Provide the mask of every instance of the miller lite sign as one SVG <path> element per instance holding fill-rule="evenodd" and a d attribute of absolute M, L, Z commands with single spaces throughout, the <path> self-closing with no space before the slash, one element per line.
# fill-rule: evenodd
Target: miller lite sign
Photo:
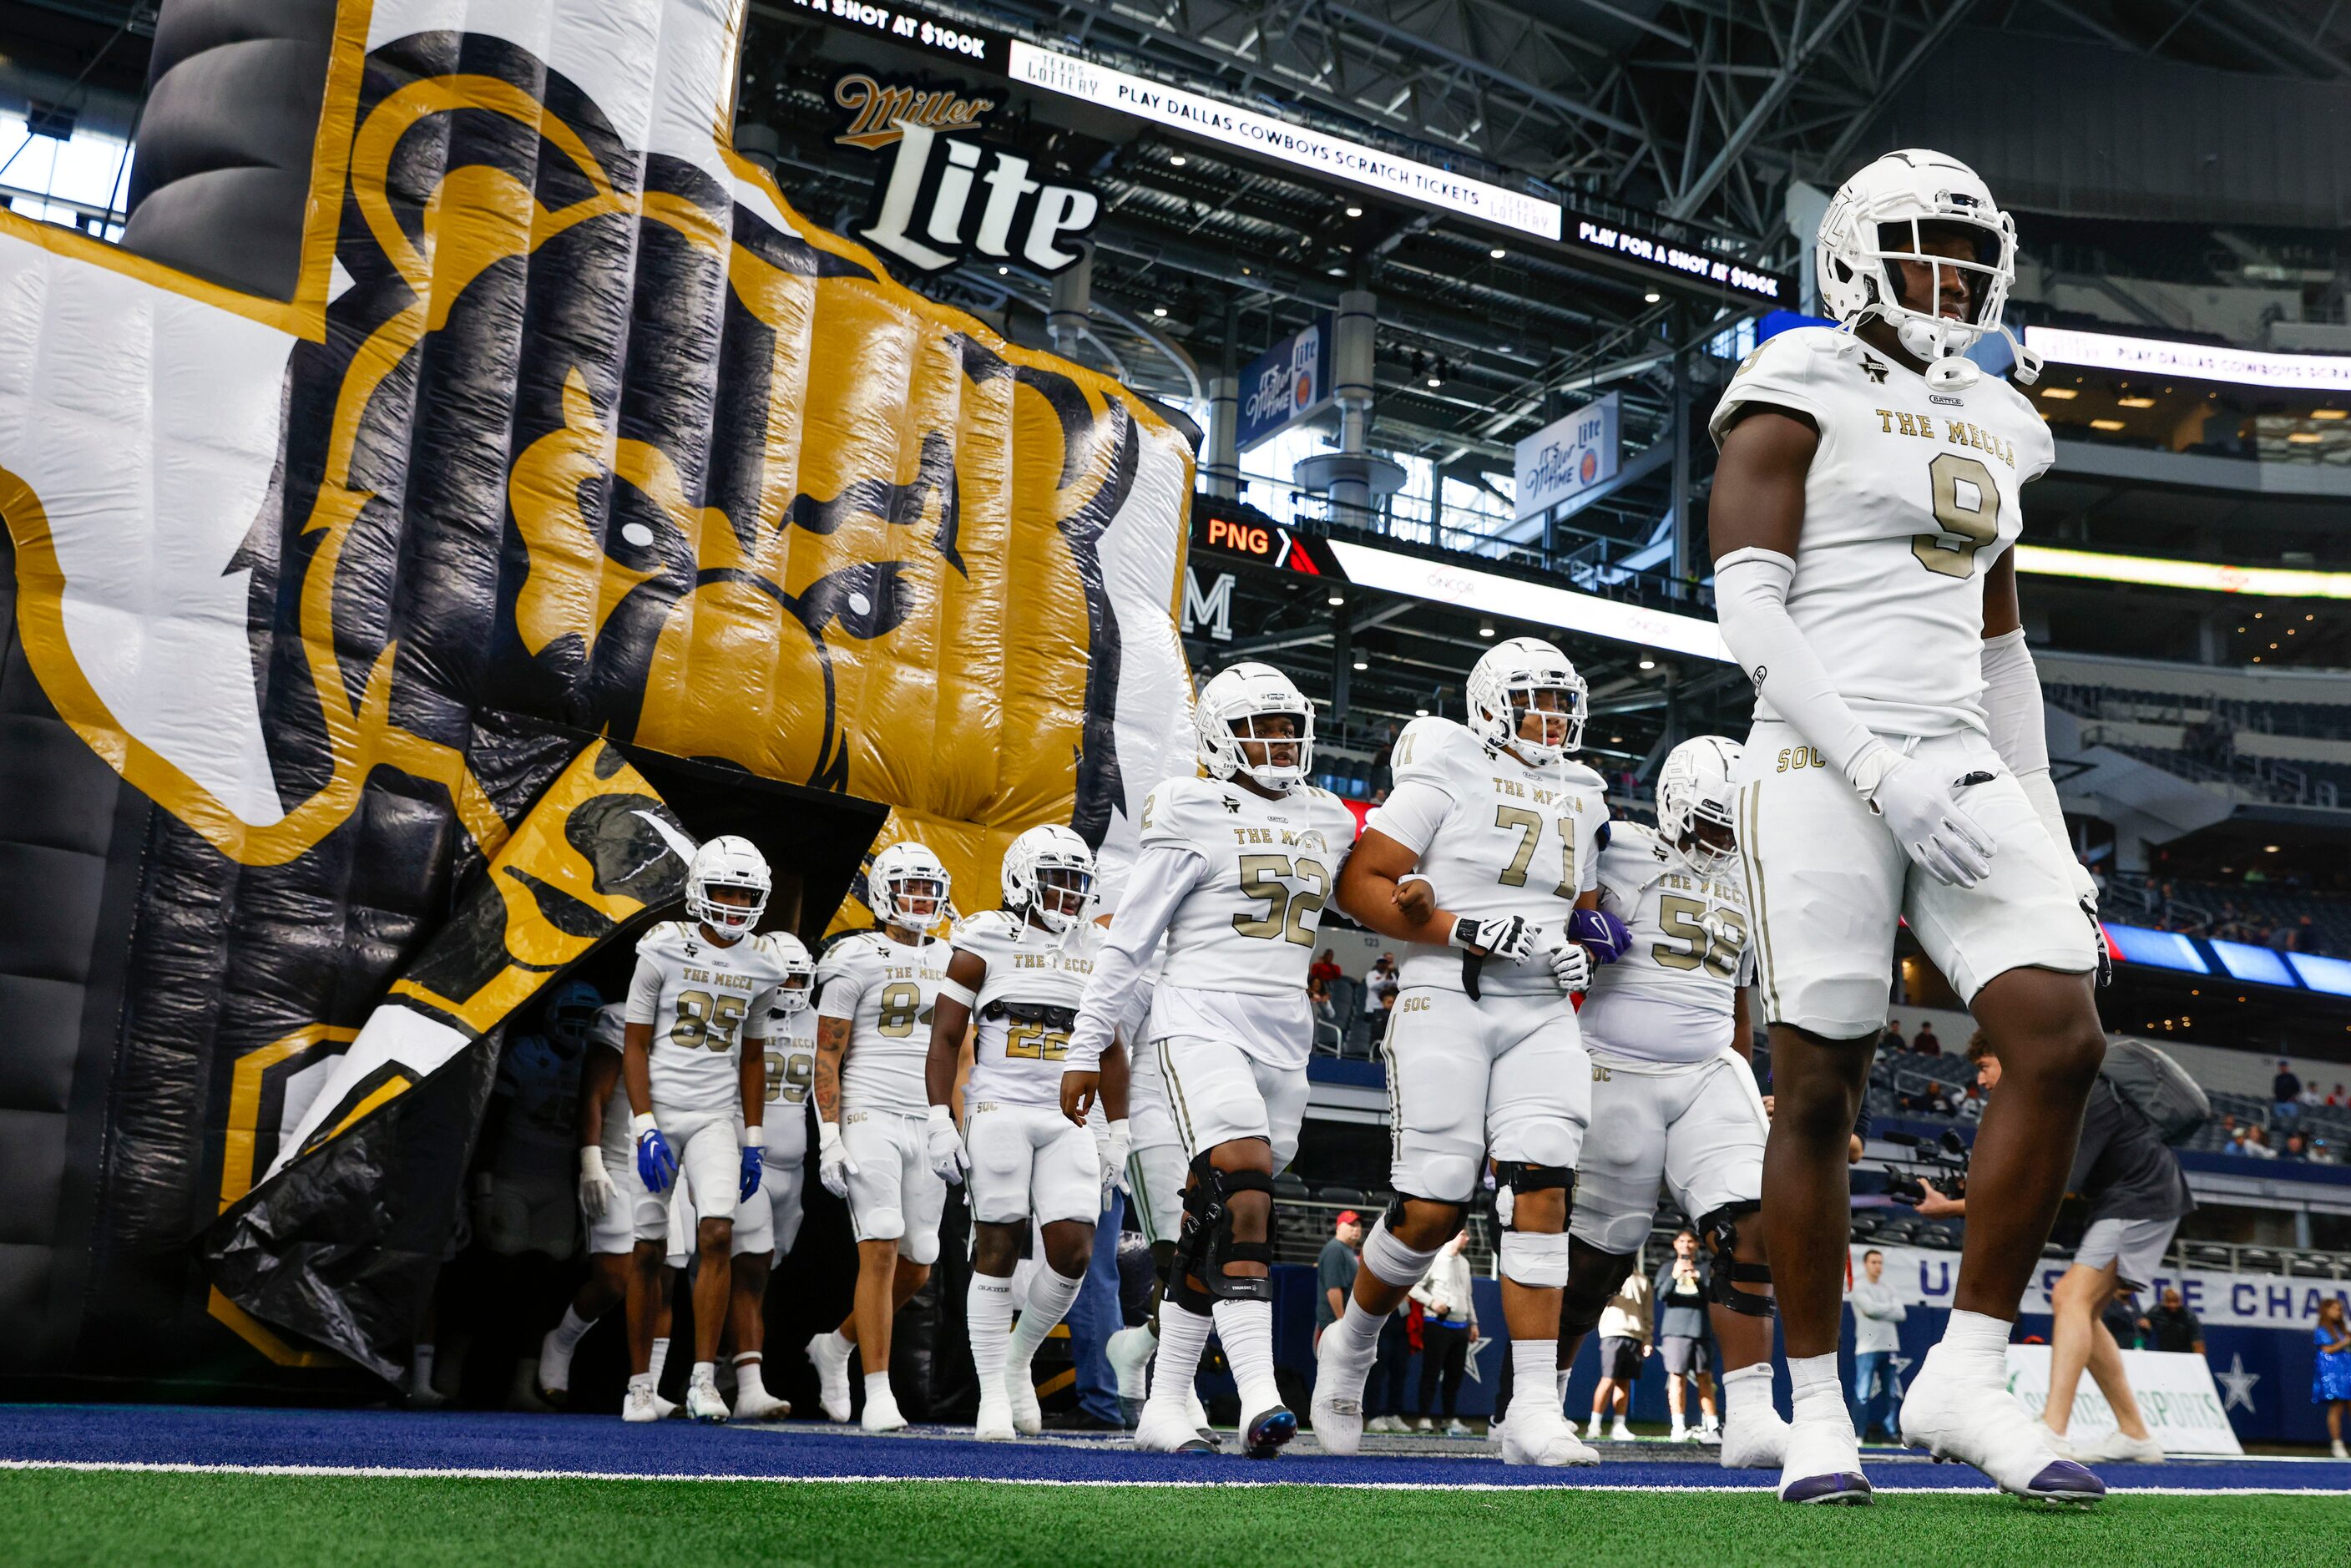
<path fill-rule="evenodd" d="M 1091 229 L 1100 216 L 1100 200 L 1091 190 L 1032 178 L 1030 159 L 978 135 L 979 124 L 995 102 L 940 89 L 883 83 L 863 73 L 852 73 L 835 82 L 834 101 L 852 114 L 850 125 L 835 141 L 891 160 L 860 238 L 925 274 L 946 271 L 969 257 L 1019 264 L 1041 275 L 1053 276 L 1080 261 L 1083 252 L 1074 242 Z"/>

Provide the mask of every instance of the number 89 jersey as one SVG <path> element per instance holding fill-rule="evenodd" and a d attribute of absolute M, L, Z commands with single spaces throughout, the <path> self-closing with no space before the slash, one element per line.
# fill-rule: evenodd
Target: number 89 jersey
<path fill-rule="evenodd" d="M 1735 856 L 1708 875 L 1701 875 L 1647 829 L 1619 821 L 1599 862 L 1601 907 L 1618 915 L 1631 931 L 1631 943 L 1617 962 L 1596 969 L 1579 1016 L 1585 1048 L 1597 1063 L 1617 1066 L 1669 1066 L 1707 1061 L 1733 1041 L 1735 992 L 1754 980 L 1754 949 L 1750 936 L 1747 887 Z"/>
<path fill-rule="evenodd" d="M 1708 426 L 1719 444 L 1741 410 L 1780 409 L 1810 418 L 1820 439 L 1810 466 L 1788 612 L 1857 717 L 1878 732 L 1921 737 L 1986 727 L 1981 710 L 1982 578 L 2022 530 L 2019 490 L 2053 463 L 2053 441 L 2037 410 L 2006 381 L 1987 373 L 1967 388 L 1930 387 L 1923 376 L 1836 328 L 1803 328 L 1778 334 L 1750 354 L 1730 382 Z M 1782 717 L 1758 696 L 1758 721 Z"/>
<path fill-rule="evenodd" d="M 920 1116 L 926 1115 L 929 1099 L 925 1075 L 937 988 L 945 976 L 950 945 L 926 937 L 917 946 L 907 946 L 877 930 L 843 936 L 825 952 L 816 974 L 818 1017 L 848 1020 L 852 1028 L 840 1077 L 842 1111 L 874 1111 Z"/>
<path fill-rule="evenodd" d="M 972 953 L 987 967 L 972 1009 L 977 1025 L 972 1071 L 966 1093 L 967 1103 L 990 1102 L 1059 1109 L 1061 1081 L 1071 1030 L 1102 935 L 1101 927 L 1083 922 L 1060 937 L 1025 924 L 1002 910 L 976 914 L 958 927 L 954 939 L 955 951 Z"/>
<path fill-rule="evenodd" d="M 675 1112 L 734 1112 L 737 1109 L 739 1050 L 742 1038 L 763 1036 L 776 989 L 788 974 L 785 958 L 767 936 L 754 935 L 723 946 L 712 943 L 694 924 L 672 921 L 655 925 L 637 945 L 638 962 L 626 1001 L 626 1022 L 653 1027 L 649 1061 L 652 1096 L 655 1108 Z"/>
<path fill-rule="evenodd" d="M 1317 930 L 1354 836 L 1354 818 L 1336 796 L 1313 786 L 1301 786 L 1279 800 L 1269 800 L 1228 781 L 1178 778 L 1163 781 L 1146 800 L 1139 829 L 1142 847 L 1173 844 L 1201 856 L 1202 870 L 1171 920 L 1162 988 L 1302 999 Z"/>

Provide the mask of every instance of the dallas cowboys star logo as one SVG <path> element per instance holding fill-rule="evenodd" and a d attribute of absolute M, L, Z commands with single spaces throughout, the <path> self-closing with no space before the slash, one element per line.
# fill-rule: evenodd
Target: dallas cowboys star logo
<path fill-rule="evenodd" d="M 2241 1354 L 2233 1354 L 2229 1370 L 2216 1372 L 2216 1378 L 2225 1391 L 2223 1411 L 2241 1406 L 2250 1413 L 2255 1410 L 2252 1389 L 2262 1375 L 2244 1369 Z"/>

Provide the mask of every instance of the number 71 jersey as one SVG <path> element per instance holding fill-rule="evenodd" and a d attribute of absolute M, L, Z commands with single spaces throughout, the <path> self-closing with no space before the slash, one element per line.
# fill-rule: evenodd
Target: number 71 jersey
<path fill-rule="evenodd" d="M 1667 1066 L 1705 1061 L 1733 1042 L 1735 992 L 1754 980 L 1755 961 L 1745 878 L 1736 857 L 1703 875 L 1642 826 L 1618 822 L 1599 863 L 1601 906 L 1625 920 L 1632 937 L 1619 960 L 1595 971 L 1579 1016 L 1585 1049 L 1602 1066 Z"/>
<path fill-rule="evenodd" d="M 1228 781 L 1181 778 L 1165 780 L 1148 796 L 1139 829 L 1143 848 L 1172 843 L 1201 856 L 1204 869 L 1170 922 L 1163 987 L 1213 991 L 1302 998 L 1319 924 L 1354 839 L 1354 817 L 1334 794 L 1304 785 L 1278 800 L 1268 800 Z"/>

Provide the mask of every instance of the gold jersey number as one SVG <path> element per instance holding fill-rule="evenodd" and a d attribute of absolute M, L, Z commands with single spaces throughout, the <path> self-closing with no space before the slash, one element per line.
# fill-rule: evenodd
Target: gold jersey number
<path fill-rule="evenodd" d="M 691 990 L 680 993 L 670 1034 L 671 1043 L 687 1049 L 701 1047 L 721 1052 L 732 1050 L 747 1004 L 745 998 L 733 995 L 714 996 L 707 991 Z"/>
<path fill-rule="evenodd" d="M 1054 1030 L 1038 1022 L 1014 1022 L 1008 1026 L 1004 1053 L 1008 1060 L 1020 1060 L 1059 1061 L 1066 1059 L 1070 1037 L 1066 1031 Z"/>
<path fill-rule="evenodd" d="M 882 1036 L 892 1038 L 903 1038 L 910 1034 L 922 1011 L 920 988 L 915 983 L 901 981 L 886 984 L 880 995 L 877 1030 Z"/>
<path fill-rule="evenodd" d="M 1311 946 L 1315 936 L 1309 922 L 1319 915 L 1328 895 L 1330 881 L 1326 868 L 1320 862 L 1275 854 L 1243 854 L 1239 858 L 1240 892 L 1245 898 L 1265 904 L 1262 915 L 1236 914 L 1232 917 L 1233 929 L 1244 936 Z M 1291 890 L 1288 883 L 1292 878 L 1311 883 L 1311 890 Z"/>
<path fill-rule="evenodd" d="M 1719 941 L 1711 936 L 1703 924 L 1708 906 L 1705 900 L 1667 894 L 1661 898 L 1659 915 L 1661 930 L 1667 939 L 1688 945 L 1676 949 L 1661 942 L 1653 945 L 1652 955 L 1662 967 L 1681 971 L 1696 970 L 1701 965 L 1719 977 L 1735 980 L 1740 955 L 1747 942 L 1746 919 L 1740 912 L 1724 906 L 1717 913 L 1718 923 L 1729 927 L 1736 940 Z"/>
<path fill-rule="evenodd" d="M 766 1074 L 766 1101 L 771 1103 L 779 1101 L 795 1104 L 804 1103 L 808 1097 L 812 1081 L 813 1054 L 806 1049 L 796 1049 L 789 1051 L 767 1051 L 764 1057 Z"/>
<path fill-rule="evenodd" d="M 1972 576 L 1977 551 L 1998 539 L 2001 502 L 1992 474 L 1980 460 L 1948 451 L 1935 457 L 1929 465 L 1933 514 L 1942 532 L 1913 536 L 1913 553 L 1928 570 L 1938 574 L 1964 579 Z M 1944 544 L 1945 538 L 1958 538 L 1961 542 L 1956 546 Z"/>
<path fill-rule="evenodd" d="M 1525 886 L 1546 819 L 1535 810 L 1498 804 L 1495 813 L 1496 827 L 1517 831 L 1521 836 L 1514 854 L 1498 878 L 1501 885 L 1515 887 Z M 1552 890 L 1554 896 L 1573 901 L 1578 896 L 1574 820 L 1563 815 L 1555 819 L 1561 841 L 1562 877 Z"/>

